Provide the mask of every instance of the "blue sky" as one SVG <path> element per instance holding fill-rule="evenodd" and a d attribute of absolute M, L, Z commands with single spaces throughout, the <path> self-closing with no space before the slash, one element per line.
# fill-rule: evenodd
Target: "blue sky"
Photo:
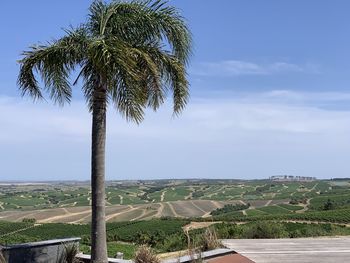
<path fill-rule="evenodd" d="M 277 174 L 290 174 L 323 178 L 338 177 L 349 177 L 348 157 L 350 153 L 350 30 L 349 1 L 343 0 L 331 1 L 301 0 L 277 1 L 224 0 L 214 1 L 192 0 L 174 0 L 169 3 L 178 6 L 186 18 L 194 36 L 194 54 L 188 70 L 191 87 L 191 102 L 180 118 L 172 118 L 170 105 L 166 104 L 157 114 L 149 112 L 144 123 L 139 126 L 125 122 L 111 108 L 108 118 L 107 167 L 106 179 L 135 179 L 203 177 L 210 178 L 264 178 Z M 84 22 L 90 2 L 86 0 L 58 1 L 33 0 L 29 1 L 5 1 L 1 2 L 0 31 L 2 38 L 0 45 L 0 155 L 1 165 L 0 180 L 20 180 L 89 179 L 90 163 L 90 117 L 78 88 L 71 105 L 62 109 L 45 102 L 33 105 L 30 100 L 20 98 L 16 82 L 20 53 L 32 44 L 60 37 L 63 33 L 62 28 Z"/>

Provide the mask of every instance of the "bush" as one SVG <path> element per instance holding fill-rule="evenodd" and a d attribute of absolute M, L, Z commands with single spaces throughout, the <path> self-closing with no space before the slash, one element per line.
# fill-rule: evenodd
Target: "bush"
<path fill-rule="evenodd" d="M 252 224 L 248 224 L 243 228 L 242 235 L 245 238 L 257 239 L 262 238 L 283 238 L 288 237 L 288 234 L 283 224 L 275 222 L 261 221 L 262 222 L 257 222 Z"/>
<path fill-rule="evenodd" d="M 23 218 L 22 221 L 24 223 L 34 223 L 32 224 L 36 223 L 36 219 L 34 218 Z"/>
<path fill-rule="evenodd" d="M 76 256 L 79 252 L 78 246 L 74 244 L 72 245 L 65 245 L 65 249 L 63 254 L 62 255 L 61 259 L 58 261 L 61 263 L 82 263 L 78 258 L 77 260 Z"/>
<path fill-rule="evenodd" d="M 222 224 L 216 224 L 215 226 L 217 233 L 218 237 L 221 239 L 230 239 L 241 238 L 242 234 L 242 227 L 236 224 L 224 223 L 220 223 Z"/>
<path fill-rule="evenodd" d="M 0 263 L 6 263 L 5 257 L 3 256 L 3 252 L 0 248 Z"/>
<path fill-rule="evenodd" d="M 335 209 L 335 205 L 334 201 L 333 201 L 330 199 L 329 199 L 324 203 L 323 208 L 323 210 L 333 210 Z"/>
<path fill-rule="evenodd" d="M 137 263 L 160 263 L 160 259 L 158 257 L 153 251 L 150 247 L 144 245 L 140 247 L 135 254 L 135 257 L 134 262 Z"/>
<path fill-rule="evenodd" d="M 239 211 L 247 209 L 251 206 L 250 205 L 249 203 L 247 204 L 228 204 L 226 205 L 222 208 L 218 208 L 210 213 L 210 214 L 216 216 L 214 215 L 219 215 L 224 214 L 235 211 Z"/>
<path fill-rule="evenodd" d="M 214 228 L 207 228 L 202 236 L 201 242 L 200 246 L 202 251 L 206 251 L 211 250 L 222 247 L 223 246 L 221 242 L 218 239 L 217 234 Z"/>
<path fill-rule="evenodd" d="M 171 235 L 167 237 L 166 237 L 162 243 L 157 244 L 157 249 L 168 252 L 172 252 L 181 250 L 187 247 L 187 240 L 185 235 L 183 234 L 185 233 L 178 233 L 176 234 Z"/>

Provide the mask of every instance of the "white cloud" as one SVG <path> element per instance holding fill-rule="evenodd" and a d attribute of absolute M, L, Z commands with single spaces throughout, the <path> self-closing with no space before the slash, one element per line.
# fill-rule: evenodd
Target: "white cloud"
<path fill-rule="evenodd" d="M 280 100 L 287 100 L 290 102 L 301 102 L 305 103 L 309 102 L 322 103 L 326 102 L 330 103 L 335 102 L 350 101 L 350 93 L 340 92 L 298 92 L 287 90 L 273 90 L 273 91 L 262 93 L 262 97 L 264 97 L 269 100 L 273 99 Z"/>
<path fill-rule="evenodd" d="M 197 140 L 211 140 L 213 131 L 226 131 L 232 133 L 251 131 L 262 131 L 300 133 L 327 133 L 350 132 L 350 111 L 332 110 L 323 109 L 314 104 L 321 103 L 328 101 L 350 100 L 350 94 L 344 93 L 301 93 L 284 90 L 275 90 L 269 92 L 237 95 L 237 98 L 225 99 L 204 99 L 192 101 L 182 115 L 178 118 L 172 118 L 171 108 L 166 105 L 157 113 L 147 112 L 145 121 L 139 126 L 124 121 L 113 108 L 109 108 L 108 121 L 108 133 L 111 138 L 120 136 L 131 138 L 135 136 L 140 137 Z M 0 119 L 3 128 L 0 132 L 0 141 L 7 141 L 20 142 L 37 139 L 52 138 L 63 138 L 74 141 L 86 140 L 90 139 L 91 118 L 84 101 L 75 101 L 70 105 L 62 108 L 45 103 L 33 104 L 29 101 L 24 101 L 17 98 L 8 98 L 2 97 L 0 101 Z M 308 105 L 309 101 L 315 103 Z"/>
<path fill-rule="evenodd" d="M 298 73 L 302 72 L 307 73 L 319 73 L 318 65 L 310 64 L 300 65 L 289 63 L 284 62 L 262 63 L 258 63 L 245 61 L 235 60 L 224 60 L 226 61 L 214 62 L 206 62 L 195 64 L 192 68 L 190 72 L 195 75 L 202 76 L 230 76 L 253 75 L 265 75 L 287 73 Z"/>
<path fill-rule="evenodd" d="M 350 99 L 350 95 L 345 93 L 302 93 L 287 91 L 273 91 L 264 93 L 242 94 L 235 98 L 193 100 L 180 118 L 172 118 L 171 108 L 166 105 L 157 113 L 147 112 L 146 120 L 139 126 L 126 122 L 110 107 L 108 117 L 107 164 L 108 178 L 121 178 L 200 177 L 266 177 L 272 174 L 283 172 L 322 177 L 331 177 L 330 171 L 336 172 L 338 176 L 346 176 L 347 157 L 350 153 L 350 111 L 333 109 L 329 110 L 318 107 L 317 102 L 323 103 L 329 98 L 334 101 Z M 74 178 L 87 179 L 89 171 L 90 137 L 91 119 L 84 102 L 74 100 L 72 105 L 62 108 L 43 103 L 36 104 L 16 98 L 4 98 L 0 99 L 0 156 L 3 172 L 0 176 L 0 180 L 8 176 L 20 178 L 27 172 L 31 178 L 46 178 L 58 179 L 58 175 L 66 175 L 68 179 Z M 24 164 L 18 167 L 17 162 Z"/>

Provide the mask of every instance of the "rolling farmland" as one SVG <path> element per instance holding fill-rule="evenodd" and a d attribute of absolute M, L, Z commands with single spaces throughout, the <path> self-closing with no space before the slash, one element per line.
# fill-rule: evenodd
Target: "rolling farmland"
<path fill-rule="evenodd" d="M 232 216 L 260 216 L 302 213 L 323 210 L 325 203 L 334 208 L 345 209 L 349 207 L 350 186 L 347 181 L 281 182 L 274 182 L 266 180 L 253 181 L 213 180 L 165 180 L 159 181 L 108 182 L 106 193 L 106 216 L 107 222 L 114 222 L 148 220 L 154 218 L 170 217 L 187 218 L 209 218 L 212 211 L 230 204 L 249 204 L 248 208 L 242 211 L 232 212 Z M 80 224 L 89 223 L 91 219 L 91 211 L 90 206 L 91 202 L 90 189 L 88 183 L 67 183 L 30 184 L 6 184 L 0 185 L 0 219 L 12 222 L 21 222 L 25 219 L 35 219 L 37 223 L 67 223 Z"/>
<path fill-rule="evenodd" d="M 350 184 L 346 181 L 284 182 L 275 182 L 267 180 L 251 181 L 216 180 L 163 180 L 158 181 L 108 182 L 106 194 L 106 211 L 108 252 L 110 256 L 114 256 L 116 247 L 130 258 L 139 244 L 147 243 L 160 252 L 169 252 L 186 248 L 187 244 L 185 232 L 194 236 L 201 235 L 203 229 L 211 225 L 216 228 L 221 238 L 265 238 L 327 236 L 350 235 Z M 81 248 L 85 253 L 89 253 L 90 245 L 91 197 L 88 183 L 70 183 L 36 184 L 8 184 L 0 185 L 0 244 L 11 244 L 74 236 L 82 238 Z"/>

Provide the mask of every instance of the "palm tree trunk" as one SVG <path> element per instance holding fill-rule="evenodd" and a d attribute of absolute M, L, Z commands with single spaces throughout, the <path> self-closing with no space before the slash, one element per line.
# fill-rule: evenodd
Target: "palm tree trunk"
<path fill-rule="evenodd" d="M 92 145 L 91 168 L 92 207 L 91 246 L 91 263 L 104 263 L 108 262 L 107 257 L 106 231 L 105 216 L 105 151 L 106 129 L 106 89 L 105 85 L 100 85 L 94 93 L 92 113 Z"/>

